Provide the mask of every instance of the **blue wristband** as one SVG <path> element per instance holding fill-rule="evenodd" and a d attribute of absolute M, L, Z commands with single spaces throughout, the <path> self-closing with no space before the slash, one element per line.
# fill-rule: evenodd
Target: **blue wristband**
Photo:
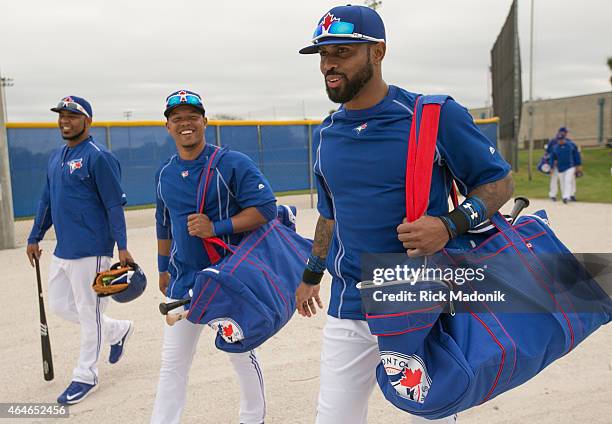
<path fill-rule="evenodd" d="M 233 234 L 233 225 L 231 219 L 232 218 L 230 218 L 220 221 L 213 222 L 213 229 L 215 236 L 220 236 Z"/>
<path fill-rule="evenodd" d="M 472 229 L 476 227 L 487 219 L 487 211 L 486 207 L 484 203 L 479 197 L 475 196 L 470 196 L 472 197 L 467 197 L 464 201 L 457 209 L 463 213 L 467 220 L 468 224 L 468 229 Z"/>
<path fill-rule="evenodd" d="M 306 268 L 311 271 L 315 273 L 322 273 L 324 272 L 326 268 L 325 264 L 326 260 L 326 258 L 322 258 L 311 254 L 307 262 L 307 264 Z"/>
<path fill-rule="evenodd" d="M 159 273 L 163 273 L 168 271 L 170 258 L 169 256 L 159 255 L 158 253 L 157 259 L 158 265 L 158 269 Z"/>

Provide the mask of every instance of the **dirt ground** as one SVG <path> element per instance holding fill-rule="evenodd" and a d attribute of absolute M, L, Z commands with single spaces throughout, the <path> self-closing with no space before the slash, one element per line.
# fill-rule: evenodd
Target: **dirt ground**
<path fill-rule="evenodd" d="M 106 315 L 135 321 L 135 333 L 127 344 L 124 358 L 114 366 L 107 363 L 108 346 L 103 350 L 100 362 L 100 389 L 80 404 L 70 407 L 70 423 L 147 423 L 152 410 L 159 372 L 163 325 L 157 306 L 163 297 L 157 289 L 156 248 L 153 209 L 127 212 L 129 249 L 149 277 L 149 287 L 143 296 L 127 305 L 111 302 Z M 47 314 L 55 369 L 55 380 L 45 383 L 42 374 L 38 308 L 35 273 L 25 257 L 25 243 L 32 221 L 21 221 L 16 224 L 17 237 L 22 243 L 17 249 L 0 251 L 0 261 L 7 274 L 5 290 L 10 294 L 0 299 L 3 321 L 0 327 L 0 402 L 53 402 L 69 383 L 72 369 L 78 356 L 79 334 L 77 326 Z M 582 422 L 612 423 L 612 325 L 600 329 L 568 355 L 554 363 L 531 381 L 480 406 L 460 414 L 459 423 L 525 423 L 552 424 Z M 259 349 L 267 393 L 267 424 L 297 424 L 314 422 L 319 380 L 319 361 L 321 332 L 326 316 L 321 313 L 313 319 L 305 319 L 296 315 L 284 329 Z M 215 349 L 212 330 L 205 328 L 190 375 L 188 399 L 183 416 L 183 423 L 237 423 L 238 386 L 226 354 Z M 612 205 L 575 203 L 567 205 L 537 199 L 528 210 L 547 209 L 552 226 L 560 238 L 574 252 L 612 252 Z M 369 423 L 410 423 L 408 416 L 385 401 L 376 388 L 370 402 Z M 312 238 L 317 215 L 316 210 L 310 209 L 310 196 L 287 196 L 280 199 L 280 203 L 295 204 L 300 208 L 298 215 L 298 232 Z M 44 253 L 41 262 L 45 292 L 50 258 L 55 243 L 51 232 L 41 244 Z M 326 301 L 329 294 L 329 276 L 325 277 L 322 293 Z M 23 424 L 26 418 L 14 421 Z"/>

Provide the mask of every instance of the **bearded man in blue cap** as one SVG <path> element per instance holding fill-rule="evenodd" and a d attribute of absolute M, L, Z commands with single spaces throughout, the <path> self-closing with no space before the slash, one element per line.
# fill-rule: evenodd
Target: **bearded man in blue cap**
<path fill-rule="evenodd" d="M 330 303 L 323 335 L 317 424 L 362 424 L 367 422 L 368 400 L 376 381 L 376 368 L 381 360 L 376 339 L 369 331 L 362 309 L 357 284 L 361 279 L 361 255 L 365 253 L 407 253 L 412 257 L 429 255 L 443 248 L 449 240 L 473 228 L 495 213 L 512 195 L 513 185 L 509 166 L 475 125 L 466 109 L 451 99 L 445 102 L 441 109 L 436 155 L 427 214 L 412 223 L 406 223 L 405 182 L 407 145 L 417 94 L 386 83 L 382 75 L 382 64 L 387 48 L 384 24 L 377 12 L 367 7 L 347 5 L 333 8 L 319 19 L 310 45 L 300 50 L 302 54 L 319 54 L 321 71 L 329 99 L 342 106 L 325 119 L 313 137 L 319 218 L 316 228 L 312 252 L 296 295 L 297 310 L 301 315 L 309 317 L 323 306 L 319 297 L 320 281 L 326 268 L 332 276 Z M 453 179 L 467 200 L 452 211 L 448 212 L 448 199 Z M 441 423 L 455 423 L 456 416 L 436 420 Z M 424 418 L 413 416 L 411 422 L 430 422 Z"/>

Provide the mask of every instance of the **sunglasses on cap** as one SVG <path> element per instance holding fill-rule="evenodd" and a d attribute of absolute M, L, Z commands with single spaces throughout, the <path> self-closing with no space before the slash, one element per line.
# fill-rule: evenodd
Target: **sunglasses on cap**
<path fill-rule="evenodd" d="M 87 112 L 83 106 L 78 103 L 71 101 L 67 101 L 61 100 L 63 101 L 60 101 L 55 109 L 61 110 L 62 109 L 71 109 L 76 110 L 81 113 L 88 117 L 90 117 L 89 113 Z"/>
<path fill-rule="evenodd" d="M 331 37 L 337 38 L 360 39 L 375 42 L 383 42 L 386 40 L 372 37 L 354 32 L 355 25 L 349 22 L 335 21 L 328 25 L 322 24 L 318 25 L 314 32 L 312 42 L 315 43 L 322 38 Z M 326 25 L 328 29 L 325 29 Z"/>
<path fill-rule="evenodd" d="M 182 94 L 178 93 L 170 96 L 166 99 L 166 108 L 181 104 L 185 104 L 198 106 L 202 107 L 202 100 L 198 95 L 189 93 Z"/>

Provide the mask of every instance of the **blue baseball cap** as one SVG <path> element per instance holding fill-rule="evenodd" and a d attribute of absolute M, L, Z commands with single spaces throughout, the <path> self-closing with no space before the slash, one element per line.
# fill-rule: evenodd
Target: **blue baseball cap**
<path fill-rule="evenodd" d="M 560 127 L 558 131 L 559 132 L 563 132 L 567 133 L 568 131 L 569 130 L 565 127 Z"/>
<path fill-rule="evenodd" d="M 75 113 L 82 114 L 90 118 L 94 117 L 91 105 L 88 101 L 83 98 L 75 96 L 68 96 L 61 99 L 57 106 L 50 109 L 51 111 L 59 113 L 62 110 L 66 110 Z"/>
<path fill-rule="evenodd" d="M 318 53 L 318 47 L 323 45 L 360 43 L 369 42 L 386 42 L 384 23 L 376 11 L 366 6 L 359 6 L 347 5 L 333 8 L 320 19 L 311 40 L 312 44 L 299 50 L 299 54 L 313 54 Z"/>
<path fill-rule="evenodd" d="M 179 106 L 183 106 L 186 105 L 194 107 L 204 115 L 205 115 L 205 110 L 203 105 L 201 96 L 194 92 L 187 90 L 178 90 L 170 94 L 166 99 L 166 108 L 163 115 L 167 118 L 172 110 Z"/>

